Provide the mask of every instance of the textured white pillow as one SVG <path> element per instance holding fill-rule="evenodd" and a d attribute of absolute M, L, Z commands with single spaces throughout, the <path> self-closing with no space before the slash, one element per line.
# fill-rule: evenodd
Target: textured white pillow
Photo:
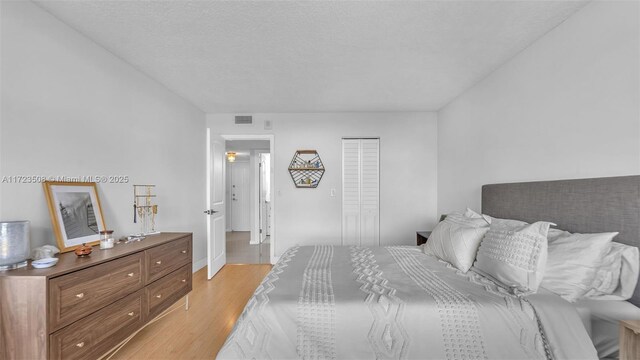
<path fill-rule="evenodd" d="M 524 221 L 512 219 L 507 219 L 495 218 L 489 215 L 484 214 L 480 215 L 485 218 L 490 224 L 494 220 L 501 220 L 503 225 L 507 225 L 513 227 L 528 225 L 530 223 L 528 223 Z"/>
<path fill-rule="evenodd" d="M 637 247 L 612 242 L 610 249 L 604 257 L 601 265 L 590 288 L 583 297 L 594 300 L 626 300 L 631 298 L 636 287 L 640 270 L 640 253 Z"/>
<path fill-rule="evenodd" d="M 513 221 L 493 218 L 489 230 L 482 241 L 478 250 L 476 262 L 473 266 L 480 272 L 493 278 L 508 286 L 513 288 L 520 292 L 536 292 L 543 278 L 547 256 L 547 233 L 552 222 L 538 222 L 531 224 L 518 224 Z"/>
<path fill-rule="evenodd" d="M 469 208 L 466 208 L 466 210 L 464 214 L 465 217 L 472 218 L 482 218 L 484 217 L 480 214 Z"/>
<path fill-rule="evenodd" d="M 479 244 L 485 234 L 489 230 L 489 225 L 484 218 L 472 218 L 456 212 L 449 215 L 435 227 L 428 239 L 423 251 L 427 254 L 433 255 L 451 264 L 463 272 L 467 272 L 473 264 Z"/>
<path fill-rule="evenodd" d="M 591 287 L 604 256 L 611 247 L 611 242 L 618 232 L 588 234 L 572 233 L 551 228 L 548 233 L 548 258 L 544 277 L 540 286 L 562 297 L 568 301 L 573 302 L 584 295 Z"/>
<path fill-rule="evenodd" d="M 601 266 L 597 270 L 594 280 L 586 294 L 585 297 L 614 294 L 613 293 L 620 283 L 620 277 L 622 265 L 622 251 L 617 251 L 615 245 L 611 244 L 610 248 L 606 255 L 603 258 Z"/>

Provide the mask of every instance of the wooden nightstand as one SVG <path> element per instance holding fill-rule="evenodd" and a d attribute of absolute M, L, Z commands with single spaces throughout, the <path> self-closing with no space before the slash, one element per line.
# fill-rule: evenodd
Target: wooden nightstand
<path fill-rule="evenodd" d="M 620 360 L 640 359 L 640 320 L 620 320 L 620 336 L 619 341 L 620 349 L 619 356 Z"/>
<path fill-rule="evenodd" d="M 431 233 L 431 231 L 418 231 L 417 234 L 417 244 L 418 246 L 423 244 L 426 243 L 427 240 Z"/>

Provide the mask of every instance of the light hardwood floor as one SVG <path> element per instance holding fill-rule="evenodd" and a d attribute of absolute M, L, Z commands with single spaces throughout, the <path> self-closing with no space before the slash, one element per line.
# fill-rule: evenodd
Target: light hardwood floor
<path fill-rule="evenodd" d="M 181 307 L 143 330 L 113 356 L 112 359 L 214 359 L 250 297 L 271 268 L 271 265 L 225 265 L 212 280 L 208 281 L 206 267 L 193 274 L 193 289 L 189 297 L 190 307 L 189 311 L 184 311 L 184 300 L 179 301 L 174 307 Z"/>

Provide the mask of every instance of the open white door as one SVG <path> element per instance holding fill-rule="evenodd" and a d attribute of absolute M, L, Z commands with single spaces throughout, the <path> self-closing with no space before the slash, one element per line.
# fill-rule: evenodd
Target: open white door
<path fill-rule="evenodd" d="M 207 253 L 208 279 L 211 279 L 226 263 L 226 244 L 225 219 L 225 141 L 221 136 L 212 134 L 209 128 L 207 131 L 207 144 L 208 148 L 207 157 L 207 209 L 205 213 L 207 217 Z"/>

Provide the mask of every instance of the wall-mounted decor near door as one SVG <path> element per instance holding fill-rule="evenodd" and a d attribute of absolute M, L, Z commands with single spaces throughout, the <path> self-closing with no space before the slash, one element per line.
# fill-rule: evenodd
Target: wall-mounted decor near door
<path fill-rule="evenodd" d="M 325 169 L 321 159 L 316 150 L 297 150 L 289 166 L 288 170 L 294 183 L 297 188 L 316 188 L 319 184 L 323 176 Z"/>

